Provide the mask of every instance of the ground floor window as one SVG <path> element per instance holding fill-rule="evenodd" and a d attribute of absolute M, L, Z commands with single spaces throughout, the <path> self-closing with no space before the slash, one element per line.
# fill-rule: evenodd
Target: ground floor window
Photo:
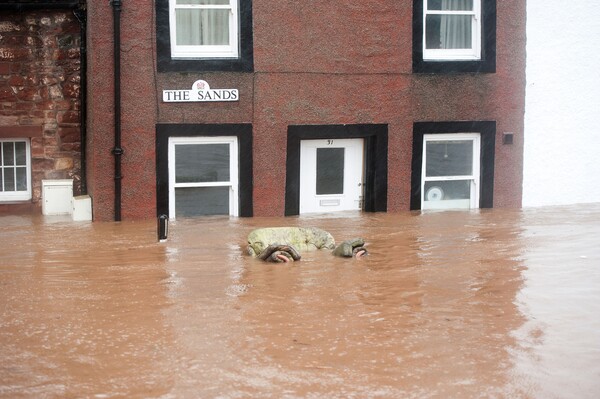
<path fill-rule="evenodd" d="M 238 154 L 236 137 L 171 137 L 169 141 L 169 218 L 214 215 L 227 215 L 238 216 Z"/>
<path fill-rule="evenodd" d="M 25 139 L 0 139 L 0 201 L 21 201 L 31 199 L 31 169 L 30 146 L 29 140 Z"/>
<path fill-rule="evenodd" d="M 156 145 L 157 167 L 157 213 L 167 215 L 171 218 L 190 217 L 214 215 L 252 216 L 252 126 L 245 124 L 158 124 L 157 129 Z"/>
<path fill-rule="evenodd" d="M 419 122 L 414 124 L 413 135 L 413 152 L 411 186 L 411 210 L 444 209 L 464 209 L 489 208 L 493 206 L 494 163 L 495 153 L 495 121 L 476 121 L 474 122 Z"/>
<path fill-rule="evenodd" d="M 479 207 L 479 194 L 478 190 L 480 182 L 479 173 L 480 133 L 456 133 L 454 134 L 428 134 L 424 135 L 421 187 L 421 209 L 470 209 Z"/>

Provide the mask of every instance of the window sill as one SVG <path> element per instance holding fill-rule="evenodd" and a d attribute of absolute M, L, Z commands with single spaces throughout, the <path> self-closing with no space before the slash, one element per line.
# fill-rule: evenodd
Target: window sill
<path fill-rule="evenodd" d="M 496 73 L 496 67 L 495 58 L 492 60 L 426 60 L 418 59 L 413 61 L 413 73 L 432 74 L 470 73 Z"/>
<path fill-rule="evenodd" d="M 460 62 L 471 61 L 482 62 L 481 57 L 477 56 L 452 57 L 452 56 L 443 57 L 441 56 L 437 57 L 429 56 L 430 57 L 425 57 L 423 58 L 423 62 L 455 62 L 453 61 Z"/>
<path fill-rule="evenodd" d="M 0 205 L 10 205 L 21 204 L 31 202 L 32 198 L 30 195 L 28 198 L 0 198 Z"/>
<path fill-rule="evenodd" d="M 200 72 L 211 71 L 234 72 L 253 72 L 253 64 L 252 59 L 232 58 L 171 58 L 170 56 L 164 57 L 159 57 L 157 64 L 158 72 Z"/>

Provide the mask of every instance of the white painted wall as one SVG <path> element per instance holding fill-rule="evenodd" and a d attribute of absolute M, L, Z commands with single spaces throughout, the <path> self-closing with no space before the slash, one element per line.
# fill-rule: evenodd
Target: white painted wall
<path fill-rule="evenodd" d="M 598 13 L 599 0 L 527 0 L 527 74 L 524 151 L 523 207 L 600 202 L 600 17 Z"/>

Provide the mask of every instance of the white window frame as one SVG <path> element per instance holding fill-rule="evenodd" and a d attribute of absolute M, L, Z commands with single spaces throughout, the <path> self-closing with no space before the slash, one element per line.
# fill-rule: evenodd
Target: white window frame
<path fill-rule="evenodd" d="M 175 59 L 198 58 L 239 58 L 239 0 L 229 0 L 229 5 L 180 5 L 176 4 L 176 0 L 169 0 L 169 18 L 171 51 L 171 57 Z M 229 10 L 229 45 L 177 45 L 176 40 L 176 9 L 225 9 Z"/>
<path fill-rule="evenodd" d="M 238 152 L 238 141 L 237 137 L 231 136 L 224 136 L 204 137 L 169 137 L 168 156 L 169 196 L 169 218 L 174 220 L 176 215 L 175 202 L 175 188 L 202 187 L 229 187 L 229 215 L 237 217 L 239 213 L 238 199 L 239 197 L 239 175 Z M 215 182 L 176 183 L 175 174 L 175 146 L 180 145 L 194 145 L 197 144 L 228 144 L 230 147 L 230 177 L 229 181 Z"/>
<path fill-rule="evenodd" d="M 456 11 L 428 10 L 428 6 L 429 0 L 423 0 L 423 18 L 422 22 L 423 30 L 422 46 L 423 50 L 423 60 L 455 61 L 468 60 L 481 60 L 482 15 L 481 0 L 473 0 L 473 11 Z M 427 49 L 426 44 L 426 33 L 427 35 L 426 20 L 428 15 L 470 15 L 472 18 L 472 49 Z"/>
<path fill-rule="evenodd" d="M 481 133 L 445 133 L 441 134 L 425 134 L 423 137 L 423 146 L 421 184 L 421 210 L 434 209 L 455 209 L 455 204 L 451 201 L 439 201 L 438 206 L 434 208 L 428 206 L 430 201 L 425 201 L 425 184 L 429 181 L 461 181 L 468 180 L 471 182 L 470 187 L 470 209 L 479 209 L 479 203 L 480 172 L 481 162 L 480 156 L 481 152 Z M 458 141 L 460 140 L 469 141 L 473 141 L 473 169 L 471 175 L 439 176 L 428 177 L 426 168 L 427 164 L 427 141 Z"/>
<path fill-rule="evenodd" d="M 26 165 L 27 187 L 27 191 L 4 191 L 4 186 L 5 182 L 3 177 L 2 181 L 2 191 L 0 191 L 0 202 L 21 201 L 26 201 L 32 199 L 31 176 L 31 158 L 30 143 L 29 139 L 0 139 L 0 143 L 11 143 L 24 142 L 26 145 Z M 4 166 L 3 155 L 0 151 L 0 172 L 4 178 Z M 16 181 L 16 175 L 15 177 L 15 183 Z M 12 168 L 13 166 L 8 166 Z"/>

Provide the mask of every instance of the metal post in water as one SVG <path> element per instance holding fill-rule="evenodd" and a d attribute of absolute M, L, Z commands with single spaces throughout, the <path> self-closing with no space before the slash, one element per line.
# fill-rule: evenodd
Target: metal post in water
<path fill-rule="evenodd" d="M 164 242 L 167 240 L 168 230 L 168 216 L 164 214 L 163 214 L 159 216 L 158 221 L 158 238 L 159 242 Z"/>

